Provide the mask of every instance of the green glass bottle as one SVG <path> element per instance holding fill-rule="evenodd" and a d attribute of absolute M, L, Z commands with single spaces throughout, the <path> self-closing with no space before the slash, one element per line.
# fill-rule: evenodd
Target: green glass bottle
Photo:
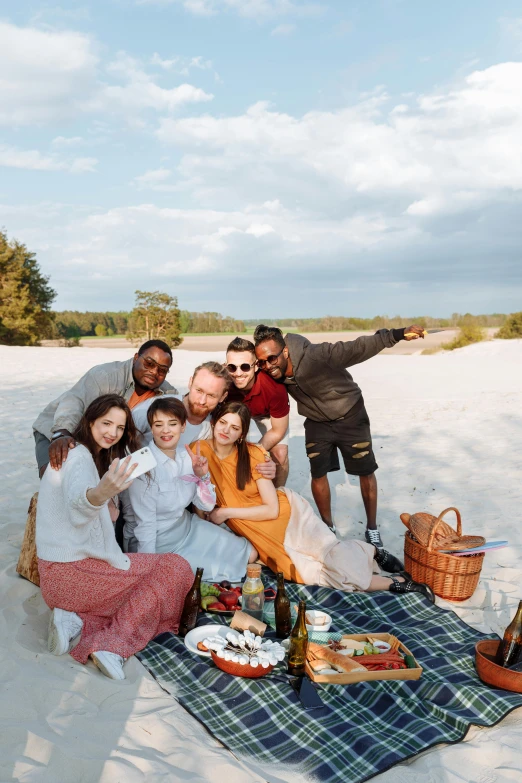
<path fill-rule="evenodd" d="M 277 572 L 277 592 L 274 604 L 275 615 L 276 633 L 276 637 L 283 639 L 287 638 L 291 632 L 292 628 L 291 623 L 291 614 L 290 601 L 286 593 L 284 580 L 284 576 L 282 572 Z"/>
<path fill-rule="evenodd" d="M 178 635 L 183 637 L 196 626 L 197 618 L 201 602 L 201 592 L 200 587 L 204 568 L 197 568 L 195 578 L 192 586 L 186 596 L 185 599 L 180 621 Z"/>
<path fill-rule="evenodd" d="M 520 601 L 517 611 L 512 621 L 506 629 L 501 643 L 499 647 L 496 663 L 506 668 L 510 667 L 522 660 L 522 601 Z"/>
<path fill-rule="evenodd" d="M 299 603 L 298 617 L 290 635 L 290 643 L 288 655 L 288 673 L 295 676 L 303 676 L 305 673 L 305 667 L 308 644 L 308 633 L 306 627 L 305 617 L 306 611 L 306 602 L 301 600 Z"/>

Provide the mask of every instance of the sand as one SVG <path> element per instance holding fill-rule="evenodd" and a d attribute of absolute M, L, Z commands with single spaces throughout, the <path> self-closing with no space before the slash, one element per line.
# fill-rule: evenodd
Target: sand
<path fill-rule="evenodd" d="M 420 353 L 425 349 L 434 350 L 439 349 L 442 344 L 451 341 L 458 333 L 459 329 L 447 329 L 434 334 L 428 334 L 423 340 L 413 341 L 402 341 L 391 349 L 384 349 L 383 354 L 393 353 L 395 355 L 412 355 Z M 189 335 L 185 336 L 179 350 L 203 352 L 224 351 L 235 335 L 226 334 L 216 335 Z M 374 334 L 370 331 L 363 332 L 346 331 L 344 332 L 322 332 L 306 333 L 306 337 L 313 343 L 327 341 L 334 342 L 340 340 L 354 340 L 360 336 Z M 113 338 L 93 338 L 81 339 L 80 343 L 82 347 L 93 349 L 108 348 L 126 350 L 130 343 L 124 338 L 111 337 Z M 57 341 L 43 341 L 46 347 L 57 346 Z M 497 329 L 489 329 L 485 331 L 489 337 L 493 336 Z M 239 335 L 251 341 L 252 334 Z"/>
<path fill-rule="evenodd" d="M 127 681 L 115 684 L 102 676 L 92 665 L 82 666 L 68 656 L 52 657 L 46 650 L 47 609 L 38 589 L 14 573 L 30 497 L 38 487 L 31 424 L 40 409 L 94 364 L 127 358 L 133 349 L 0 348 L 1 443 L 0 658 L 3 674 L 0 695 L 0 780 L 65 782 L 169 780 L 244 783 L 285 780 L 305 781 L 301 776 L 281 777 L 276 771 L 251 767 L 224 749 L 153 680 L 135 658 L 126 663 Z M 404 529 L 398 514 L 423 510 L 435 513 L 452 504 L 461 508 L 465 532 L 510 540 L 511 548 L 487 554 L 479 587 L 470 601 L 452 607 L 467 623 L 482 631 L 500 632 L 509 621 L 522 594 L 522 552 L 520 458 L 522 434 L 522 341 L 492 341 L 450 353 L 431 356 L 380 356 L 354 369 L 371 417 L 378 463 L 380 529 L 387 547 L 400 556 Z M 522 710 L 517 710 L 492 729 L 471 729 L 464 743 L 433 749 L 374 778 L 377 783 L 509 783 L 521 780 Z M 341 472 L 331 475 L 336 520 L 342 535 L 363 537 L 363 509 L 356 483 Z M 302 421 L 292 407 L 289 485 L 310 498 Z M 170 380 L 183 390 L 194 366 L 204 359 L 222 359 L 222 354 L 185 351 L 176 352 Z"/>

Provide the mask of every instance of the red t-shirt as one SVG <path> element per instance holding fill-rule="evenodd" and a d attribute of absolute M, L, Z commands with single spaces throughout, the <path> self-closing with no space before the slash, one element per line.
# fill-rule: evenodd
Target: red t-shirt
<path fill-rule="evenodd" d="M 233 385 L 229 391 L 227 399 L 234 401 L 240 401 L 245 403 L 249 409 L 252 417 L 264 417 L 283 418 L 289 414 L 290 409 L 287 390 L 283 384 L 278 383 L 274 380 L 266 373 L 262 371 L 257 371 L 253 387 L 248 392 L 244 393 Z"/>

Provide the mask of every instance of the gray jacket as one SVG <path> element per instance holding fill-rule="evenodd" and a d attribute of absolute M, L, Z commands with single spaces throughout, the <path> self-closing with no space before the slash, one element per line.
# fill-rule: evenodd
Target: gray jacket
<path fill-rule="evenodd" d="M 371 336 L 363 336 L 351 341 L 344 342 L 313 344 L 304 336 L 296 334 L 286 334 L 285 339 L 294 373 L 294 377 L 284 379 L 289 394 L 296 400 L 299 414 L 315 421 L 333 421 L 346 415 L 362 397 L 361 390 L 350 374 L 345 368 L 366 361 L 387 347 L 393 347 L 400 339 L 405 330 L 389 330 L 383 329 Z"/>
<path fill-rule="evenodd" d="M 33 424 L 33 429 L 50 439 L 53 432 L 63 429 L 73 432 L 87 407 L 92 401 L 103 394 L 112 393 L 122 395 L 126 401 L 132 396 L 135 386 L 132 372 L 133 358 L 123 361 L 117 361 L 95 366 L 82 376 L 74 386 L 59 397 L 48 404 Z M 171 393 L 177 393 L 176 389 L 164 380 L 157 392 L 158 394 Z"/>

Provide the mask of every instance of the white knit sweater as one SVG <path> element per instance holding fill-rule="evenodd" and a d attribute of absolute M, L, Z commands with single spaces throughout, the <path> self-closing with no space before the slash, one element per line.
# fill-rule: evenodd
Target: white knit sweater
<path fill-rule="evenodd" d="M 116 542 L 113 523 L 106 503 L 99 507 L 91 505 L 86 496 L 87 489 L 96 487 L 100 480 L 94 461 L 88 449 L 79 443 L 68 455 L 60 470 L 56 471 L 49 466 L 42 479 L 37 502 L 36 531 L 37 557 L 52 562 L 73 562 L 88 558 L 100 559 L 121 570 L 129 570 L 130 560 L 121 550 Z"/>

